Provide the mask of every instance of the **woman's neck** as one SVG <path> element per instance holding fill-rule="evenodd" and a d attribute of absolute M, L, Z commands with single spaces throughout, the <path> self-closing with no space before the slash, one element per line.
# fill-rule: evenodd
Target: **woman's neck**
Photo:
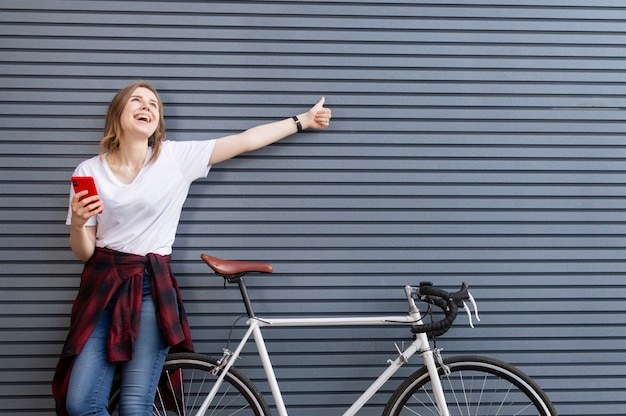
<path fill-rule="evenodd" d="M 107 162 L 111 170 L 120 181 L 126 184 L 132 183 L 139 173 L 145 164 L 148 150 L 148 146 L 147 143 L 143 144 L 131 144 L 122 142 L 118 151 L 107 153 Z"/>

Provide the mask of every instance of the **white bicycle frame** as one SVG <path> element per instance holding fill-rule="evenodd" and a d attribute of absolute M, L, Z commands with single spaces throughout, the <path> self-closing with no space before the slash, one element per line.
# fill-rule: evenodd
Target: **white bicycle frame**
<path fill-rule="evenodd" d="M 261 331 L 261 327 L 305 327 L 316 326 L 323 327 L 332 326 L 389 325 L 409 325 L 422 323 L 421 315 L 412 297 L 410 286 L 405 286 L 405 291 L 409 304 L 409 314 L 404 316 L 345 317 L 329 318 L 294 318 L 266 319 L 259 317 L 250 318 L 247 322 L 248 329 L 233 353 L 223 356 L 227 363 L 221 363 L 222 370 L 215 384 L 196 415 L 204 416 L 216 394 L 227 372 L 231 368 L 250 337 L 253 336 L 275 403 L 279 416 L 288 416 L 282 396 Z M 342 416 L 354 416 L 371 398 L 417 351 L 421 351 L 421 356 L 430 376 L 433 392 L 440 416 L 449 416 L 449 413 L 438 373 L 437 366 L 427 335 L 419 332 L 414 340 L 403 352 L 397 347 L 399 355 L 387 368 L 361 395 Z"/>

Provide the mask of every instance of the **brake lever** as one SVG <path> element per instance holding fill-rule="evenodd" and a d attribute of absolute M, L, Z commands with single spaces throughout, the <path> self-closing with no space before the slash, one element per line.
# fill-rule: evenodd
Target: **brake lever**
<path fill-rule="evenodd" d="M 468 298 L 474 309 L 474 313 L 477 321 L 480 322 L 480 317 L 479 317 L 477 304 L 474 298 L 468 290 Z M 463 303 L 463 307 L 465 310 L 468 316 L 469 324 L 471 328 L 475 328 L 472 320 L 472 314 L 469 307 L 468 306 L 464 300 Z"/>

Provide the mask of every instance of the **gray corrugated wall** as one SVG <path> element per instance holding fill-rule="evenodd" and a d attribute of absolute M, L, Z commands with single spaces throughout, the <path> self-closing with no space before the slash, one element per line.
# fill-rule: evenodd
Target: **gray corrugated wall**
<path fill-rule="evenodd" d="M 183 288 L 198 350 L 219 354 L 234 316 L 242 312 L 234 289 L 226 290 L 198 259 L 201 251 L 228 258 L 267 260 L 275 265 L 277 276 L 249 279 L 261 314 L 403 312 L 401 285 L 428 279 L 451 288 L 466 280 L 473 286 L 484 320 L 476 330 L 467 329 L 464 318 L 439 342 L 447 355 L 472 351 L 514 362 L 538 380 L 553 399 L 561 415 L 622 415 L 626 406 L 626 284 L 624 280 L 626 238 L 624 132 L 626 5 L 619 1 L 277 1 L 65 1 L 3 0 L 0 4 L 0 262 L 0 414 L 40 415 L 52 413 L 49 380 L 69 323 L 69 312 L 81 267 L 68 250 L 65 217 L 69 175 L 78 162 L 96 153 L 107 103 L 116 90 L 139 77 L 153 82 L 164 96 L 169 137 L 183 140 L 215 137 L 302 111 L 324 94 L 334 112 L 334 126 L 324 133 L 307 133 L 216 167 L 208 179 L 194 185 L 183 216 L 175 253 L 175 267 Z M 280 330 L 266 333 L 289 405 L 296 414 L 340 413 L 394 352 L 393 344 L 410 335 L 404 330 Z M 239 364 L 256 379 L 261 375 L 250 356 Z M 379 414 L 386 393 L 364 414 Z"/>

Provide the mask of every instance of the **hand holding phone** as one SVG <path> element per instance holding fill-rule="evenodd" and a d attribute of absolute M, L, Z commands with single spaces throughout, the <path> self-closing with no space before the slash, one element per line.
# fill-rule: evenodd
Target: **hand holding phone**
<path fill-rule="evenodd" d="M 87 190 L 87 194 L 81 197 L 80 197 L 79 201 L 92 196 L 98 196 L 98 192 L 95 183 L 94 178 L 90 176 L 72 176 L 71 180 L 74 191 L 77 193 Z"/>

